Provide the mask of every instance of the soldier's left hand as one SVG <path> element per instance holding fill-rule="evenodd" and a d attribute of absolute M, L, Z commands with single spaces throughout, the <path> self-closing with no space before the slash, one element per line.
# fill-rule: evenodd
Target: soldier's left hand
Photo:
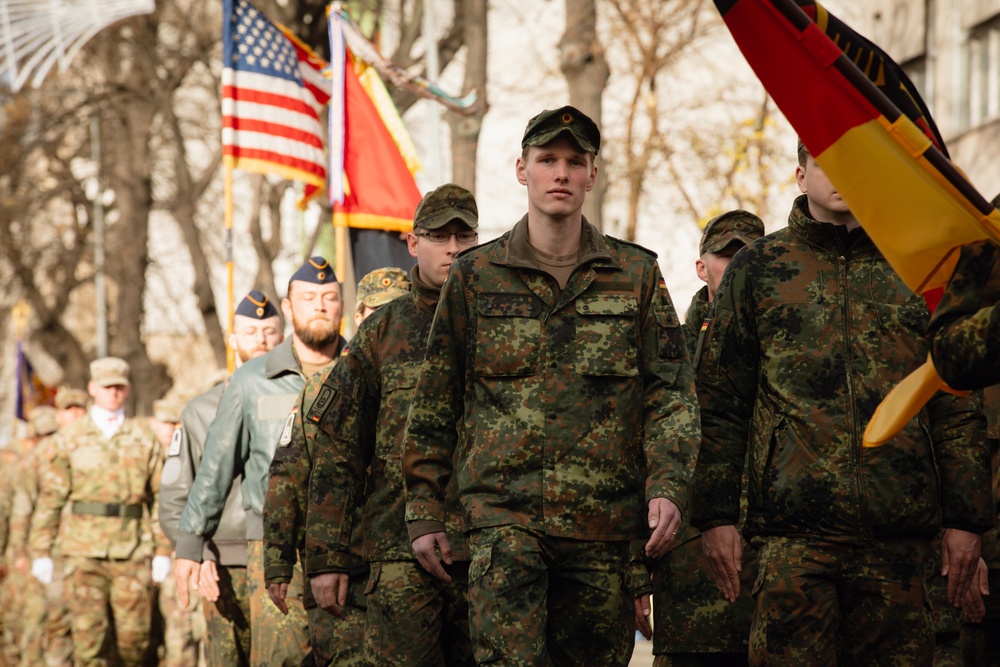
<path fill-rule="evenodd" d="M 942 567 L 941 574 L 948 577 L 948 601 L 956 607 L 961 607 L 967 591 L 972 584 L 976 573 L 980 557 L 981 543 L 981 537 L 977 534 L 957 529 L 948 528 L 944 531 L 942 542 Z"/>
<path fill-rule="evenodd" d="M 983 596 L 988 596 L 990 592 L 988 583 L 989 571 L 985 561 L 980 557 L 973 583 L 967 591 L 962 603 L 963 621 L 969 623 L 980 623 L 985 616 L 986 611 Z"/>
<path fill-rule="evenodd" d="M 645 594 L 635 598 L 635 605 L 636 627 L 647 640 L 652 639 L 652 630 L 650 622 L 651 607 L 649 594 Z"/>
<path fill-rule="evenodd" d="M 681 523 L 681 512 L 673 502 L 666 498 L 654 498 L 649 501 L 648 520 L 648 525 L 652 532 L 651 536 L 645 547 L 645 554 L 651 558 L 657 558 L 665 553 L 676 535 Z"/>
<path fill-rule="evenodd" d="M 273 603 L 283 615 L 288 615 L 288 608 L 285 599 L 287 595 L 288 583 L 282 583 L 278 584 L 268 584 L 268 593 Z"/>

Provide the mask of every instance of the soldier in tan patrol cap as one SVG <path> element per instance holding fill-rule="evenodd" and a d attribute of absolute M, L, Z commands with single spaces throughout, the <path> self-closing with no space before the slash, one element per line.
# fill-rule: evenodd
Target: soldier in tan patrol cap
<path fill-rule="evenodd" d="M 160 445 L 143 420 L 125 419 L 123 406 L 130 392 L 128 363 L 117 357 L 105 357 L 91 362 L 88 391 L 94 402 L 87 418 L 76 421 L 53 436 L 51 459 L 42 465 L 40 490 L 29 539 L 33 575 L 46 586 L 52 582 L 56 550 L 65 558 L 67 597 L 73 624 L 74 661 L 76 665 L 104 665 L 111 636 L 115 638 L 117 657 L 124 666 L 141 665 L 148 647 L 153 598 L 152 584 L 169 570 L 169 543 L 158 526 L 155 509 L 164 454 Z M 71 510 L 63 515 L 64 506 Z"/>
<path fill-rule="evenodd" d="M 355 314 L 355 324 L 358 325 L 378 308 L 407 293 L 410 288 L 410 279 L 406 272 L 396 267 L 387 267 L 374 270 L 365 275 L 358 283 Z"/>

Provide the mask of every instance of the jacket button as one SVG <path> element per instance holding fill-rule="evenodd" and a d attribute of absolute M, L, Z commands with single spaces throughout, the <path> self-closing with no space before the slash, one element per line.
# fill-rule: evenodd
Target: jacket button
<path fill-rule="evenodd" d="M 553 412 L 550 412 L 547 416 L 549 420 L 554 420 L 557 418 L 557 414 Z"/>

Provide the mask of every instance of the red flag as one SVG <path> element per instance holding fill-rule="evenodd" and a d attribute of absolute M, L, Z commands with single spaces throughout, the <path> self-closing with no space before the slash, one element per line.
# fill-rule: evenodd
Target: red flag
<path fill-rule="evenodd" d="M 223 117 L 223 153 L 227 166 L 260 173 L 276 173 L 286 178 L 306 182 L 305 195 L 299 206 L 323 192 L 326 186 L 326 165 L 320 113 L 330 97 L 330 82 L 322 72 L 329 65 L 284 28 L 271 22 L 245 0 L 224 0 L 224 57 L 222 87 Z"/>
<path fill-rule="evenodd" d="M 343 153 L 343 168 L 346 184 L 343 203 L 334 203 L 334 226 L 402 232 L 411 230 L 414 212 L 421 199 L 421 194 L 395 141 L 374 103 L 365 90 L 355 72 L 353 59 L 349 56 L 345 60 L 344 72 Z"/>

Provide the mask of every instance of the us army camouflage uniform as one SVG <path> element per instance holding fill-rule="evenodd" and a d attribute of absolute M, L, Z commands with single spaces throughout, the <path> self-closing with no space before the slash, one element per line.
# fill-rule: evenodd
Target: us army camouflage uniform
<path fill-rule="evenodd" d="M 337 361 L 308 378 L 298 403 L 289 416 L 271 464 L 264 510 L 265 584 L 289 583 L 288 595 L 298 594 L 303 597 L 309 620 L 310 640 L 316 665 L 347 667 L 364 664 L 362 649 L 364 633 L 365 604 L 362 591 L 367 572 L 359 558 L 354 559 L 355 570 L 349 593 L 349 603 L 344 609 L 344 616 L 339 618 L 317 606 L 313 598 L 307 577 L 311 573 L 305 560 L 306 577 L 301 577 L 302 567 L 296 565 L 304 545 L 309 481 L 312 475 L 313 453 L 306 431 L 310 426 L 303 423 L 303 416 L 309 412 L 318 396 L 320 387 Z M 346 343 L 341 341 L 340 350 Z"/>
<path fill-rule="evenodd" d="M 1000 247 L 988 240 L 962 247 L 958 264 L 928 327 L 932 357 L 936 370 L 949 385 L 957 389 L 980 388 L 1000 383 L 1000 354 L 996 347 L 996 341 L 1000 340 L 1000 308 L 996 307 L 1000 299 Z"/>
<path fill-rule="evenodd" d="M 526 215 L 511 231 L 492 242 L 458 255 L 442 292 L 410 414 L 403 456 L 410 538 L 443 530 L 447 516 L 446 485 L 454 473 L 470 537 L 470 626 L 477 662 L 512 664 L 627 664 L 634 640 L 634 604 L 623 574 L 630 541 L 648 537 L 646 501 L 658 497 L 669 498 L 683 511 L 698 444 L 698 416 L 692 372 L 678 320 L 652 252 L 605 236 L 584 220 L 578 264 L 564 288 L 537 267 L 528 246 Z M 460 438 L 454 426 L 464 424 Z"/>
<path fill-rule="evenodd" d="M 740 577 L 740 596 L 735 603 L 730 603 L 722 597 L 712 578 L 710 565 L 703 551 L 701 533 L 684 518 L 669 552 L 655 562 L 653 584 L 653 643 L 654 667 L 693 667 L 697 665 L 746 665 L 750 624 L 753 607 L 751 593 L 756 567 L 754 551 L 744 544 Z M 696 360 L 703 324 L 711 312 L 707 286 L 703 286 L 693 297 L 683 325 L 690 357 Z"/>
<path fill-rule="evenodd" d="M 3 656 L 8 663 L 18 665 L 22 660 L 29 662 L 40 660 L 40 648 L 38 642 L 44 608 L 44 599 L 40 583 L 27 571 L 18 569 L 15 564 L 18 559 L 27 556 L 25 534 L 27 527 L 23 510 L 17 500 L 26 461 L 40 441 L 38 437 L 23 438 L 0 451 L 0 492 L 9 508 L 8 515 L 8 537 L 6 550 L 0 553 L 7 575 L 2 581 L 3 599 Z"/>
<path fill-rule="evenodd" d="M 922 334 L 928 315 L 924 302 L 909 291 L 860 228 L 852 232 L 811 219 L 804 195 L 795 201 L 787 227 L 738 252 L 727 269 L 719 290 L 697 373 L 703 423 L 692 523 L 701 529 L 737 524 L 744 458 L 748 458 L 748 514 L 743 532 L 758 548 L 759 570 L 754 587 L 756 606 L 750 642 L 751 661 L 819 665 L 837 662 L 929 664 L 933 649 L 931 620 L 924 603 L 923 583 L 930 541 L 941 526 L 980 533 L 993 523 L 984 422 L 977 401 L 939 393 L 893 440 L 878 448 L 861 449 L 863 426 L 887 392 L 927 357 Z M 801 587 L 806 577 L 811 581 L 808 599 Z"/>
<path fill-rule="evenodd" d="M 16 605 L 10 600 L 21 620 L 22 631 L 21 642 L 22 663 L 27 664 L 40 664 L 43 660 L 50 664 L 62 665 L 70 663 L 72 656 L 72 645 L 70 641 L 70 620 L 64 600 L 53 600 L 46 590 L 54 585 L 62 586 L 62 559 L 56 554 L 53 559 L 54 563 L 53 583 L 46 587 L 27 572 L 19 584 L 22 601 Z M 15 468 L 14 499 L 11 515 L 10 551 L 12 556 L 28 562 L 28 541 L 30 524 L 39 493 L 39 469 L 54 457 L 53 438 L 41 439 Z"/>
<path fill-rule="evenodd" d="M 72 618 L 75 661 L 77 665 L 106 665 L 104 646 L 110 639 L 112 621 L 119 657 L 124 665 L 140 665 L 148 647 L 153 598 L 150 565 L 152 555 L 169 555 L 170 547 L 157 522 L 156 501 L 164 456 L 158 441 L 143 423 L 128 418 L 111 439 L 105 438 L 90 417 L 85 417 L 59 431 L 54 437 L 54 459 L 42 470 L 40 492 L 31 526 L 30 547 L 34 558 L 49 557 L 57 547 L 65 559 L 66 593 Z M 60 521 L 63 507 L 71 507 Z"/>
<path fill-rule="evenodd" d="M 411 292 L 387 304 L 362 324 L 341 360 L 322 386 L 323 404 L 305 417 L 308 431 L 313 434 L 314 470 L 310 485 L 310 502 L 307 523 L 307 570 L 312 574 L 344 571 L 343 556 L 349 549 L 350 523 L 359 509 L 362 513 L 363 556 L 372 568 L 366 592 L 368 603 L 365 649 L 369 663 L 382 666 L 474 665 L 468 625 L 468 547 L 454 483 L 448 486 L 447 531 L 454 563 L 447 567 L 452 582 L 440 582 L 425 571 L 414 558 L 404 520 L 405 508 L 401 462 L 401 448 L 408 410 L 415 390 L 440 290 L 422 281 L 416 266 L 411 273 Z"/>

